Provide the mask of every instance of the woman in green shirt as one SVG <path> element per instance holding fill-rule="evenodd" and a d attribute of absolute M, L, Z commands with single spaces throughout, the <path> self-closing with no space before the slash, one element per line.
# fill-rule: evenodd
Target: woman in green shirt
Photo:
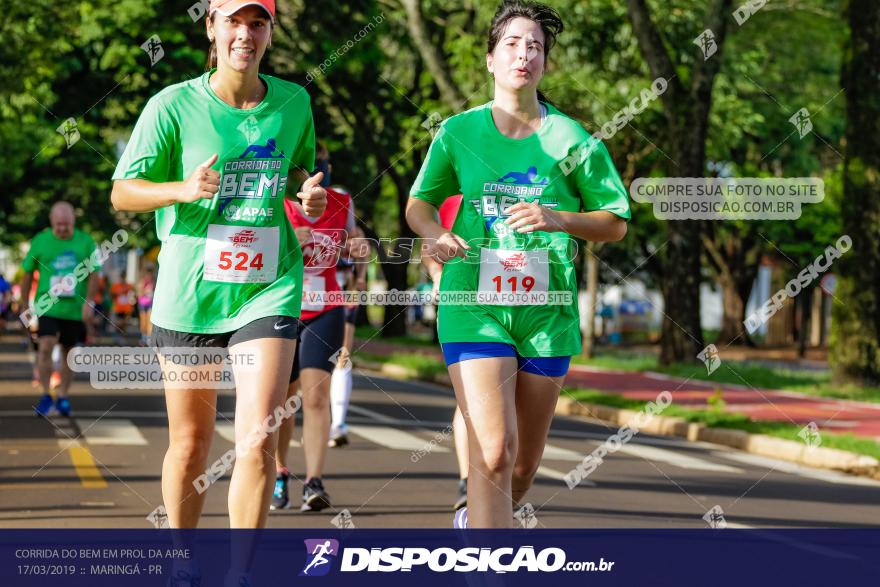
<path fill-rule="evenodd" d="M 323 174 L 307 177 L 314 166 L 314 129 L 308 94 L 301 86 L 259 73 L 260 62 L 271 40 L 275 11 L 275 1 L 212 0 L 206 21 L 211 47 L 210 70 L 201 77 L 165 88 L 147 103 L 114 174 L 112 201 L 117 210 L 140 212 L 156 211 L 157 233 L 162 242 L 152 317 L 154 342 L 157 347 L 228 347 L 236 381 L 236 461 L 229 488 L 230 526 L 237 529 L 265 526 L 274 482 L 275 433 L 293 359 L 300 310 L 303 269 L 301 251 L 283 208 L 288 180 L 300 188 L 297 195 L 306 214 L 319 217 L 326 204 L 326 194 L 319 184 Z M 210 384 L 198 384 L 200 389 L 173 389 L 166 383 L 170 443 L 163 467 L 163 499 L 172 528 L 196 527 L 204 503 L 205 489 L 230 466 L 206 480 L 207 458 L 214 430 L 217 392 Z M 191 367 L 165 361 L 162 369 L 168 381 L 186 381 Z M 250 361 L 257 361 L 260 369 L 243 371 Z"/>
<path fill-rule="evenodd" d="M 438 319 L 439 337 L 468 433 L 470 468 L 467 507 L 456 512 L 454 527 L 511 527 L 511 512 L 528 490 L 539 465 L 559 393 L 571 356 L 581 349 L 571 237 L 594 241 L 617 241 L 624 237 L 630 213 L 627 194 L 604 146 L 571 119 L 543 100 L 538 91 L 550 49 L 564 26 L 556 10 L 534 2 L 503 2 L 492 21 L 485 64 L 494 78 L 494 101 L 445 120 L 438 130 L 411 193 L 406 218 L 415 232 L 433 243 L 433 256 L 445 264 L 440 287 L 441 296 L 455 291 L 457 299 L 441 300 Z M 436 220 L 436 209 L 447 197 L 461 192 L 464 198 L 451 230 L 446 230 Z M 460 303 L 462 293 L 471 297 Z"/>

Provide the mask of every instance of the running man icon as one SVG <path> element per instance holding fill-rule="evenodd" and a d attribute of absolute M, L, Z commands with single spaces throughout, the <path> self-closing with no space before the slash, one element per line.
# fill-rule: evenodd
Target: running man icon
<path fill-rule="evenodd" d="M 257 144 L 249 145 L 243 153 L 239 157 L 239 159 L 249 158 L 247 157 L 252 153 L 254 158 L 283 158 L 285 155 L 283 150 L 277 150 L 275 138 L 270 138 L 265 146 Z M 279 151 L 279 155 L 274 155 L 276 150 Z"/>
<path fill-rule="evenodd" d="M 498 182 L 506 183 L 510 183 L 522 185 L 544 185 L 548 184 L 548 180 L 546 177 L 542 179 L 539 177 L 537 167 L 531 165 L 525 173 L 521 172 L 511 171 L 504 176 L 498 179 Z"/>
<path fill-rule="evenodd" d="M 309 555 L 306 565 L 299 576 L 320 576 L 325 575 L 330 571 L 332 559 L 327 556 L 335 558 L 338 554 L 339 545 L 337 540 L 329 539 L 313 539 L 309 540 L 305 540 L 306 550 Z"/>

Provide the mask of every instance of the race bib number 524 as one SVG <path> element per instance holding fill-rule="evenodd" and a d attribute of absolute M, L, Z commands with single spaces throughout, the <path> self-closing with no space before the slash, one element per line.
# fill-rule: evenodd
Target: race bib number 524
<path fill-rule="evenodd" d="M 209 281 L 235 283 L 269 283 L 276 279 L 279 251 L 279 227 L 264 227 L 209 225 L 204 256 L 204 280 Z"/>

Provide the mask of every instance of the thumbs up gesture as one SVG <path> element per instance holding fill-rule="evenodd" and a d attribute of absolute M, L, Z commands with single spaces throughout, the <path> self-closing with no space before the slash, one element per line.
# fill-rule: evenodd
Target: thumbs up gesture
<path fill-rule="evenodd" d="M 314 218 L 322 215 L 327 205 L 327 192 L 319 185 L 324 176 L 324 172 L 320 172 L 315 175 L 308 178 L 302 185 L 297 195 L 301 202 L 305 214 Z"/>
<path fill-rule="evenodd" d="M 215 153 L 208 159 L 197 167 L 192 173 L 183 183 L 183 188 L 178 194 L 178 201 L 188 203 L 194 202 L 201 199 L 211 199 L 219 191 L 220 175 L 218 171 L 211 168 L 218 160 L 218 155 Z"/>

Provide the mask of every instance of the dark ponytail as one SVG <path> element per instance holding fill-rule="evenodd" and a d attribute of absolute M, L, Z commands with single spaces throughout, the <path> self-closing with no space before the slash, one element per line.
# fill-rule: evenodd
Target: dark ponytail
<path fill-rule="evenodd" d="M 206 65 L 206 71 L 209 71 L 217 67 L 217 57 L 216 42 L 212 41 L 210 46 L 209 51 L 208 57 Z"/>
<path fill-rule="evenodd" d="M 208 57 L 206 65 L 206 71 L 209 71 L 217 67 L 217 54 L 216 41 L 212 39 L 208 52 Z M 214 12 L 209 17 L 213 24 L 214 18 Z"/>
<path fill-rule="evenodd" d="M 540 103 L 541 102 L 552 106 L 554 105 L 550 100 L 541 90 L 537 90 L 537 97 Z"/>

